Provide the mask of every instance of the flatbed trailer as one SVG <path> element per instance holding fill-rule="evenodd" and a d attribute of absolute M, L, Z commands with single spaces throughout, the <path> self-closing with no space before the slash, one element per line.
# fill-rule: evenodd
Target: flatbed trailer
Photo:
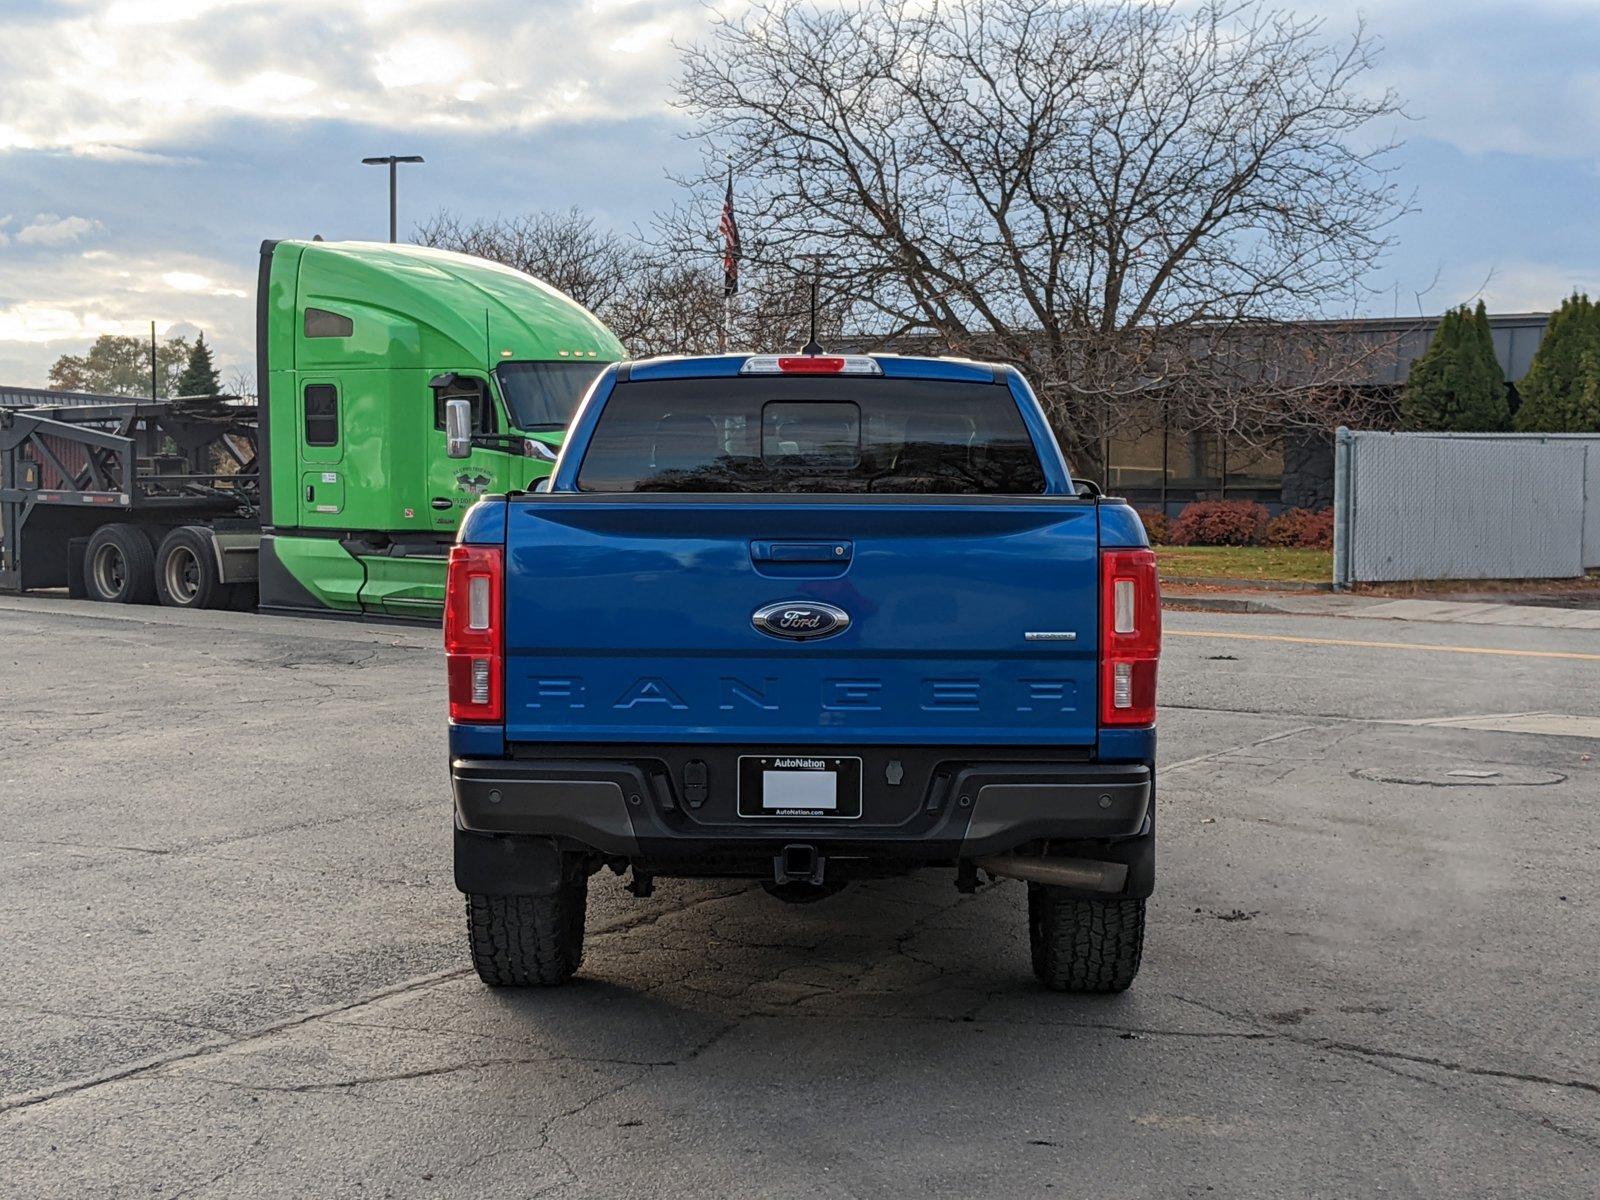
<path fill-rule="evenodd" d="M 0 592 L 66 587 L 72 595 L 124 603 L 160 601 L 180 607 L 254 607 L 261 526 L 258 409 L 223 396 L 0 410 Z"/>

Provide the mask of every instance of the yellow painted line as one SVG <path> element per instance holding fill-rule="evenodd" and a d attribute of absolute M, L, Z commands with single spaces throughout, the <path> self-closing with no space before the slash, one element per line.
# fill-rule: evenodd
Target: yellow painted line
<path fill-rule="evenodd" d="M 1164 637 L 1186 637 L 1259 641 L 1311 645 L 1323 645 L 1418 651 L 1600 662 L 1600 653 L 1564 652 L 1508 649 L 1504 648 L 1474 647 L 1345 639 L 1316 638 L 1214 631 L 1185 631 L 1168 629 L 1163 631 Z"/>

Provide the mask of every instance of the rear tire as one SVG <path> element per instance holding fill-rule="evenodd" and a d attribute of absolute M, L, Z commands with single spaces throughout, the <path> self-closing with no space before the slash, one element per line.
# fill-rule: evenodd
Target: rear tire
<path fill-rule="evenodd" d="M 225 607 L 230 589 L 219 580 L 215 547 L 208 530 L 199 526 L 181 526 L 170 531 L 162 541 L 156 555 L 155 585 L 158 599 L 162 605 L 176 608 L 201 609 Z"/>
<path fill-rule="evenodd" d="M 155 601 L 155 556 L 149 534 L 138 526 L 122 522 L 98 527 L 88 540 L 84 560 L 84 586 L 89 597 L 100 602 L 127 604 L 146 604 Z"/>
<path fill-rule="evenodd" d="M 1139 971 L 1145 927 L 1145 901 L 1141 899 L 1081 899 L 1060 888 L 1030 882 L 1028 898 L 1030 942 L 1034 972 L 1039 981 L 1052 990 L 1079 993 L 1117 993 L 1128 989 Z"/>
<path fill-rule="evenodd" d="M 588 878 L 581 875 L 565 880 L 558 891 L 550 896 L 488 895 L 469 893 L 466 898 L 470 950 L 473 964 L 483 982 L 492 987 L 553 987 L 565 983 L 578 969 L 582 961 Z"/>

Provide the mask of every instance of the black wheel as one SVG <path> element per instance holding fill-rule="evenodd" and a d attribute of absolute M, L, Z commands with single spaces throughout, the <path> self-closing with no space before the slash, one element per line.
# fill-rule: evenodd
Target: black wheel
<path fill-rule="evenodd" d="M 509 896 L 468 894 L 466 898 L 470 950 L 474 966 L 483 982 L 493 987 L 558 986 L 575 974 L 582 960 L 587 890 L 587 877 L 570 878 L 551 896 Z"/>
<path fill-rule="evenodd" d="M 1145 925 L 1145 901 L 1141 899 L 1080 899 L 1060 888 L 1029 883 L 1029 925 L 1033 970 L 1039 981 L 1052 990 L 1085 993 L 1117 993 L 1130 987 L 1140 968 Z"/>
<path fill-rule="evenodd" d="M 93 532 L 85 549 L 84 582 L 89 598 L 103 602 L 127 604 L 152 603 L 155 599 L 155 558 L 150 537 L 137 525 L 118 523 L 101 526 Z"/>
<path fill-rule="evenodd" d="M 194 609 L 226 607 L 231 590 L 219 580 L 215 548 L 208 530 L 198 526 L 181 526 L 170 531 L 162 541 L 156 555 L 155 585 L 158 599 L 165 606 Z"/>

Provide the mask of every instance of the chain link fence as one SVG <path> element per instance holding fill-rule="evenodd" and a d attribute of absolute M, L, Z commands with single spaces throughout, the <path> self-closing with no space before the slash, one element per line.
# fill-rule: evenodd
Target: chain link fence
<path fill-rule="evenodd" d="M 1336 588 L 1353 583 L 1433 579 L 1548 578 L 1581 576 L 1587 568 L 1600 566 L 1600 435 L 1390 433 L 1339 429 L 1336 437 L 1334 575 Z"/>

